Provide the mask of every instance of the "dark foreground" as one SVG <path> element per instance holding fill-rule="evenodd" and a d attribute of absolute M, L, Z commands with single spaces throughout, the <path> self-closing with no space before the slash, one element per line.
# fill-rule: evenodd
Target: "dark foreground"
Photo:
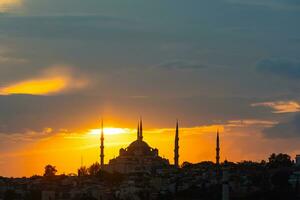
<path fill-rule="evenodd" d="M 191 200 L 221 200 L 223 195 L 222 191 L 224 186 L 228 187 L 229 194 L 227 199 L 236 200 L 300 200 L 300 167 L 295 164 L 287 157 L 282 154 L 269 157 L 269 162 L 263 161 L 259 163 L 248 161 L 237 163 L 225 162 L 219 167 L 211 162 L 204 162 L 196 164 L 184 163 L 180 169 L 168 168 L 144 172 L 138 172 L 126 175 L 117 173 L 110 173 L 99 170 L 87 170 L 87 173 L 76 175 L 58 175 L 45 173 L 45 176 L 34 176 L 30 178 L 0 178 L 0 200 L 154 200 L 158 199 Z M 226 171 L 228 175 L 228 181 L 224 179 L 223 175 Z"/>

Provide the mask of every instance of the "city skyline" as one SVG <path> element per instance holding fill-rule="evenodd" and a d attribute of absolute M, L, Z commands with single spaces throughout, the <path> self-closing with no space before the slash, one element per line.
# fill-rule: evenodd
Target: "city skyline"
<path fill-rule="evenodd" d="M 141 115 L 146 123 L 144 127 L 144 137 L 150 145 L 159 149 L 160 155 L 174 162 L 174 125 L 177 118 L 180 122 L 180 162 L 187 161 L 195 163 L 207 160 L 215 161 L 215 132 L 219 129 L 222 140 L 222 159 L 226 158 L 231 161 L 251 160 L 258 161 L 265 159 L 272 153 L 287 153 L 293 158 L 300 153 L 300 42 L 299 32 L 300 4 L 294 0 L 201 0 L 191 0 L 187 2 L 180 0 L 155 0 L 151 1 L 137 0 L 0 0 L 0 176 L 17 177 L 43 173 L 43 167 L 48 164 L 56 165 L 60 173 L 76 172 L 83 156 L 84 165 L 89 165 L 99 158 L 99 139 L 100 133 L 99 118 L 104 117 L 106 134 L 105 163 L 119 154 L 118 150 L 135 139 L 136 121 Z"/>
<path fill-rule="evenodd" d="M 127 138 L 129 133 L 130 139 L 135 137 L 131 136 L 138 134 L 137 140 L 143 140 L 143 131 L 147 135 L 155 133 L 157 134 L 157 138 L 161 138 L 164 132 L 173 132 L 173 134 L 170 141 L 165 140 L 169 144 L 164 148 L 164 152 L 168 151 L 170 155 L 164 156 L 166 155 L 162 154 L 163 158 L 170 160 L 170 164 L 175 166 L 175 150 L 174 149 L 176 145 L 181 146 L 181 149 L 185 147 L 179 143 L 179 134 L 181 129 L 183 133 L 186 132 L 184 128 L 179 127 L 179 122 L 177 118 L 175 128 L 162 129 L 148 130 L 143 130 L 142 120 L 139 121 L 138 126 L 138 133 L 136 129 L 122 128 L 104 127 L 104 121 L 102 118 L 101 123 L 101 128 L 96 129 L 92 129 L 86 134 L 91 136 L 92 140 L 88 140 L 92 143 L 87 145 L 89 149 L 93 149 L 93 151 L 86 151 L 82 150 L 80 146 L 78 146 L 79 152 L 89 152 L 89 153 L 78 155 L 71 155 L 77 159 L 75 163 L 70 163 L 72 166 L 71 171 L 66 171 L 59 169 L 62 164 L 56 161 L 53 163 L 47 163 L 52 164 L 56 163 L 58 167 L 58 173 L 64 173 L 69 174 L 76 173 L 80 166 L 86 166 L 96 163 L 99 163 L 101 167 L 102 160 L 103 158 L 103 165 L 107 165 L 110 160 L 114 158 L 116 154 L 112 155 L 110 152 L 112 149 L 115 153 L 119 151 L 118 147 L 123 148 L 133 141 L 128 140 L 128 142 L 121 142 L 119 146 L 110 145 L 110 141 L 107 141 L 108 146 L 105 146 L 105 142 L 103 142 L 111 137 L 109 136 L 115 136 L 124 134 Z M 25 176 L 29 177 L 33 175 L 41 175 L 44 171 L 43 167 L 36 171 L 30 170 L 24 172 L 27 174 L 23 174 L 15 177 L 20 177 Z M 78 134 L 70 135 L 69 136 L 63 135 L 66 139 L 82 139 L 83 135 Z M 191 160 L 179 160 L 179 156 L 184 158 L 187 156 L 182 156 L 179 149 L 178 156 L 178 168 L 184 162 L 188 162 Z M 205 156 L 206 160 L 194 160 L 195 163 L 202 161 L 215 161 L 213 159 L 216 155 L 216 151 L 214 157 L 209 159 L 209 155 Z M 34 163 L 35 167 L 33 168 L 36 170 L 38 166 L 42 166 L 46 165 L 46 162 L 42 162 L 40 163 Z M 219 137 L 219 128 L 215 130 L 214 140 Z M 58 155 L 59 151 L 53 151 L 48 152 L 54 157 Z M 157 143 L 153 138 L 150 145 L 156 147 Z M 215 145 L 215 146 L 206 148 L 209 148 L 215 149 L 217 144 L 212 142 L 211 144 Z M 178 141 L 174 143 L 176 137 L 178 137 Z M 4 171 L 4 175 L 10 178 L 10 175 L 5 175 L 5 169 Z M 95 148 L 99 153 L 95 154 Z M 64 159 L 66 155 L 62 155 L 62 159 Z M 187 151 L 182 151 L 189 153 L 189 148 Z M 109 156 L 104 156 L 107 152 Z M 85 158 L 89 161 L 84 162 Z M 79 166 L 78 162 L 80 158 L 80 164 Z M 9 169 L 13 172 L 14 172 L 14 169 Z M 186 143 L 187 147 L 190 144 Z M 212 129 L 215 127 L 211 127 L 211 131 Z M 107 148 L 108 147 L 108 150 L 104 150 Z"/>
<path fill-rule="evenodd" d="M 107 156 L 103 156 L 103 165 L 107 165 L 111 159 L 115 158 L 118 153 L 120 148 L 122 149 L 133 141 L 137 133 L 138 135 L 137 140 L 140 140 L 140 132 L 145 132 L 148 137 L 154 133 L 157 134 L 155 138 L 159 141 L 163 134 L 168 132 L 173 133 L 168 142 L 166 138 L 164 139 L 168 145 L 163 145 L 164 147 L 161 156 L 171 161 L 170 164 L 176 166 L 175 157 L 175 146 L 179 145 L 181 149 L 178 154 L 178 158 L 183 158 L 177 163 L 180 167 L 184 162 L 193 163 L 199 163 L 205 161 L 215 162 L 217 166 L 227 160 L 235 162 L 250 161 L 259 162 L 267 159 L 269 155 L 264 156 L 259 159 L 251 159 L 246 155 L 244 159 L 234 158 L 230 158 L 230 156 L 225 153 L 220 153 L 221 149 L 220 144 L 220 136 L 223 138 L 225 129 L 221 126 L 216 126 L 200 127 L 200 131 L 207 134 L 206 141 L 201 142 L 208 144 L 202 148 L 198 148 L 203 151 L 199 153 L 196 149 L 192 151 L 198 155 L 202 155 L 190 160 L 189 161 L 187 154 L 191 153 L 190 149 L 184 146 L 189 147 L 191 141 L 185 142 L 183 144 L 179 143 L 179 137 L 176 145 L 176 138 L 183 133 L 189 135 L 198 128 L 183 128 L 179 127 L 179 119 L 175 120 L 175 128 L 143 130 L 142 120 L 139 121 L 137 129 L 106 127 L 104 125 L 104 121 L 102 118 L 100 128 L 96 129 L 90 129 L 85 135 L 79 134 L 70 134 L 62 133 L 63 139 L 77 139 L 81 140 L 87 136 L 86 141 L 92 142 L 84 147 L 80 146 L 75 149 L 82 153 L 80 156 L 74 152 L 70 154 L 76 161 L 69 165 L 70 168 L 64 168 L 66 156 L 64 153 L 57 161 L 50 163 L 44 162 L 38 162 L 27 166 L 28 171 L 24 170 L 21 175 L 17 175 L 14 177 L 21 177 L 25 176 L 29 177 L 35 175 L 42 175 L 43 171 L 44 171 L 43 166 L 50 164 L 57 166 L 58 173 L 63 174 L 76 174 L 80 166 L 88 166 L 98 162 L 102 167 L 102 155 L 109 155 Z M 112 146 L 109 140 L 107 148 L 104 141 L 110 138 L 119 135 L 123 135 L 123 140 L 118 145 L 114 144 Z M 59 157 L 57 153 L 60 153 L 60 150 L 53 149 L 47 153 L 55 157 Z M 6 170 L 2 172 L 4 176 L 10 177 L 9 173 L 14 173 L 15 168 L 11 168 L 7 175 L 5 175 Z M 150 139 L 150 145 L 156 147 L 157 143 L 154 139 Z M 223 149 L 231 149 L 227 145 L 222 142 Z M 27 155 L 35 154 L 39 155 L 39 153 L 32 151 Z M 103 146 L 103 154 L 101 154 L 102 144 Z M 164 152 L 170 153 L 166 157 Z M 292 155 L 292 159 L 296 156 L 296 152 L 295 155 Z M 200 154 L 204 152 L 205 152 L 209 154 Z M 37 161 L 41 158 L 36 157 Z M 23 156 L 27 154 L 19 154 Z M 223 154 L 221 158 L 220 154 Z"/>

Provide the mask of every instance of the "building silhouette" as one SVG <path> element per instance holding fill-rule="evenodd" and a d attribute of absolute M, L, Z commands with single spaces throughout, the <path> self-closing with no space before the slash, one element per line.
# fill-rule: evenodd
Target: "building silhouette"
<path fill-rule="evenodd" d="M 167 167 L 172 167 L 179 168 L 179 123 L 177 119 L 176 124 L 174 142 L 174 165 L 170 164 L 168 159 L 162 158 L 159 154 L 159 149 L 150 147 L 144 140 L 143 133 L 143 121 L 139 120 L 137 127 L 137 135 L 136 140 L 131 143 L 127 148 L 121 148 L 117 157 L 110 160 L 108 164 L 104 164 L 104 135 L 103 120 L 101 125 L 100 150 L 100 161 L 101 169 L 112 172 L 129 173 L 151 171 Z M 217 131 L 216 142 L 216 160 L 217 174 L 220 175 L 220 140 L 219 131 Z"/>
<path fill-rule="evenodd" d="M 219 134 L 219 130 L 217 131 L 216 146 L 216 164 L 218 168 L 220 165 L 220 143 Z"/>
<path fill-rule="evenodd" d="M 168 159 L 162 158 L 159 154 L 159 149 L 150 147 L 144 140 L 143 135 L 143 123 L 141 119 L 138 123 L 137 132 L 137 139 L 130 144 L 127 148 L 121 148 L 119 151 L 119 155 L 115 158 L 111 159 L 107 165 L 104 165 L 104 170 L 112 172 L 129 173 L 151 171 L 164 168 L 171 166 Z M 176 141 L 178 147 L 178 128 L 177 126 L 175 137 L 177 137 Z M 178 150 L 177 146 L 177 153 L 175 157 L 177 157 L 177 166 L 178 164 L 178 156 L 179 158 Z"/>
<path fill-rule="evenodd" d="M 100 166 L 102 170 L 104 167 L 104 131 L 103 120 L 102 118 L 101 127 L 101 131 L 100 144 L 101 142 L 100 149 Z"/>
<path fill-rule="evenodd" d="M 174 157 L 174 166 L 178 168 L 179 166 L 179 128 L 178 121 L 177 119 L 176 125 L 175 138 Z"/>

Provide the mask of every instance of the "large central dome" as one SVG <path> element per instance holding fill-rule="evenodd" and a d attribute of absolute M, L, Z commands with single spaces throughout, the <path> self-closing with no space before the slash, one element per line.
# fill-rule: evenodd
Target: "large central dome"
<path fill-rule="evenodd" d="M 119 156 L 109 161 L 108 169 L 111 171 L 117 171 L 121 173 L 128 173 L 145 171 L 149 171 L 169 166 L 169 161 L 159 156 L 158 149 L 150 147 L 143 139 L 143 135 L 142 122 L 139 123 L 137 134 L 137 139 L 130 144 L 127 148 L 121 148 L 119 152 Z"/>
<path fill-rule="evenodd" d="M 155 149 L 151 148 L 147 143 L 142 140 L 137 140 L 133 142 L 126 148 L 126 151 L 127 155 L 145 156 L 149 155 L 153 155 L 153 151 L 154 153 Z"/>
<path fill-rule="evenodd" d="M 151 149 L 149 145 L 145 142 L 141 140 L 137 140 L 133 142 L 127 147 L 128 152 L 129 151 L 142 150 L 149 151 Z"/>

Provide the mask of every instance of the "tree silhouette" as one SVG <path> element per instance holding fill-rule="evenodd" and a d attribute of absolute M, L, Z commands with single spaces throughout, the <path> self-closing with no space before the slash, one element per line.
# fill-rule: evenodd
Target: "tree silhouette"
<path fill-rule="evenodd" d="M 100 170 L 100 164 L 97 162 L 93 164 L 88 168 L 89 175 L 94 176 L 98 175 Z"/>
<path fill-rule="evenodd" d="M 83 166 L 79 168 L 78 171 L 78 176 L 87 176 L 88 174 L 88 169 L 84 166 Z"/>
<path fill-rule="evenodd" d="M 45 170 L 44 175 L 46 177 L 51 177 L 55 176 L 57 171 L 55 166 L 50 165 L 46 165 L 48 166 L 45 166 Z"/>
<path fill-rule="evenodd" d="M 193 164 L 189 162 L 186 161 L 182 163 L 181 167 L 184 168 L 189 168 L 193 166 Z"/>
<path fill-rule="evenodd" d="M 268 164 L 269 168 L 276 168 L 291 167 L 293 164 L 291 160 L 291 157 L 290 156 L 286 154 L 282 154 L 282 153 L 276 155 L 274 152 L 269 158 L 269 160 Z"/>

